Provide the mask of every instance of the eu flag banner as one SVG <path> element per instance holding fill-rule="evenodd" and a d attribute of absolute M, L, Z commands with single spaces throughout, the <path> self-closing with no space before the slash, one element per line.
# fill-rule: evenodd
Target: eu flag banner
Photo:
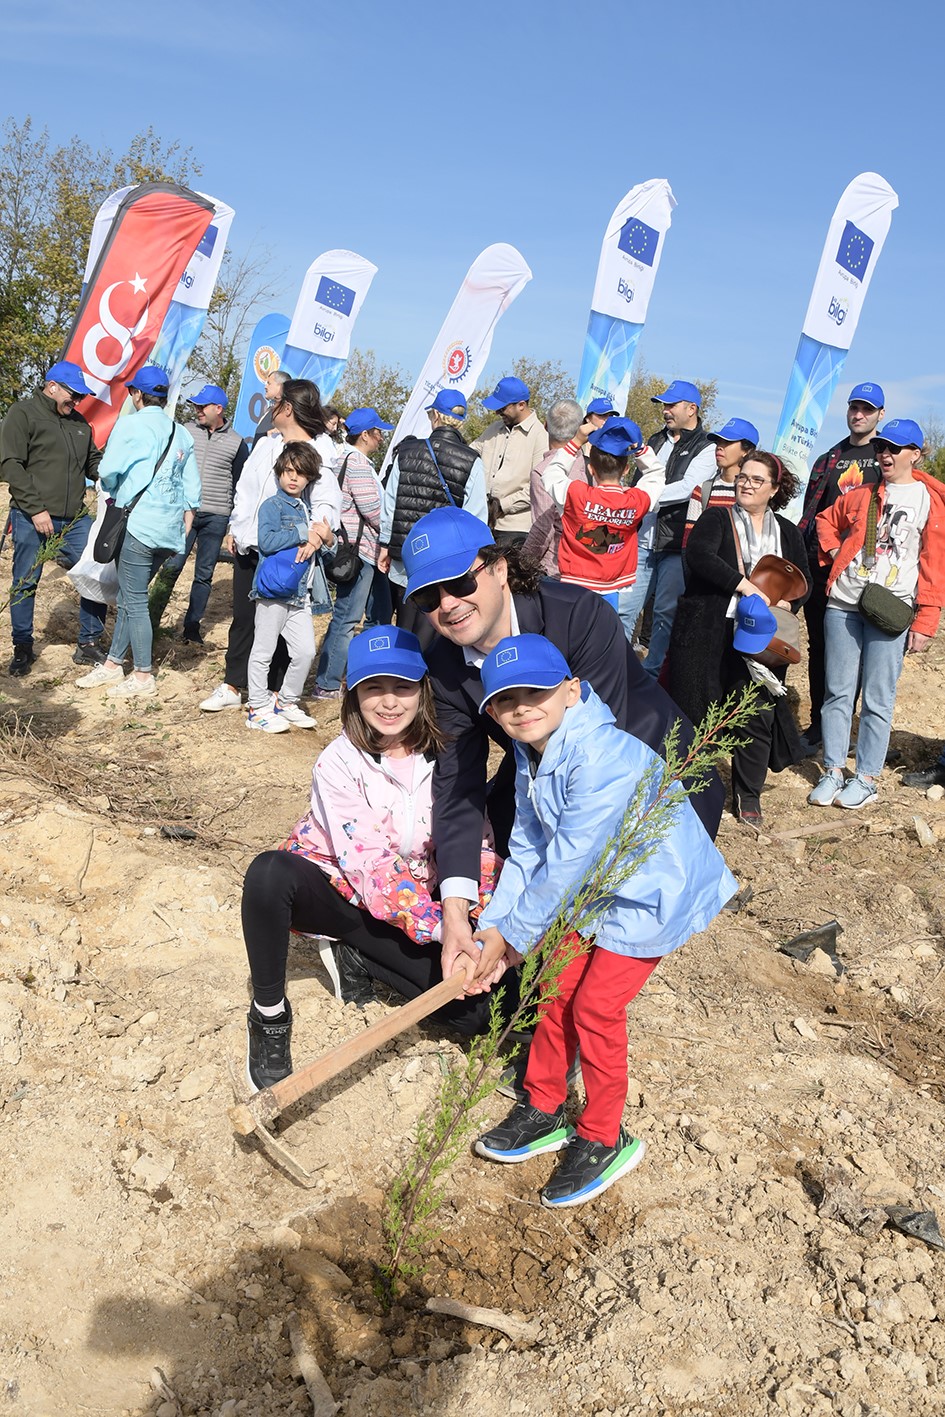
<path fill-rule="evenodd" d="M 127 191 L 118 203 L 88 273 L 72 327 L 66 339 L 62 356 L 79 364 L 94 395 L 82 407 L 98 445 L 103 447 L 127 396 L 125 383 L 149 360 L 181 278 L 215 215 L 212 201 L 175 183 L 141 183 Z"/>
<path fill-rule="evenodd" d="M 650 179 L 629 191 L 613 212 L 604 235 L 593 296 L 576 396 L 583 407 L 595 397 L 609 397 L 618 408 L 624 408 L 629 391 L 633 358 L 643 328 L 665 238 L 676 202 L 666 179 Z"/>
<path fill-rule="evenodd" d="M 259 423 L 268 407 L 264 389 L 266 380 L 271 373 L 282 367 L 283 354 L 290 323 L 289 316 L 270 312 L 258 321 L 251 336 L 240 387 L 239 397 L 232 421 L 234 430 L 242 437 L 251 440 Z"/>
<path fill-rule="evenodd" d="M 846 187 L 831 219 L 797 349 L 772 450 L 793 468 L 801 483 L 799 494 L 785 512 L 796 519 L 800 514 L 809 473 L 809 461 L 850 348 L 870 282 L 898 203 L 898 196 L 884 179 L 876 173 L 863 173 Z"/>
<path fill-rule="evenodd" d="M 330 399 L 339 382 L 349 355 L 354 325 L 377 270 L 376 266 L 356 253 L 344 250 L 331 250 L 320 255 L 307 271 L 297 300 L 283 354 L 282 365 L 293 377 L 310 379 L 317 384 L 323 400 Z"/>
<path fill-rule="evenodd" d="M 469 401 L 487 360 L 498 321 L 533 276 L 519 250 L 505 243 L 496 243 L 483 250 L 468 270 L 435 340 L 390 441 L 382 475 L 386 475 L 395 447 L 405 436 L 427 436 L 430 426 L 425 410 L 443 388 L 461 392 Z"/>

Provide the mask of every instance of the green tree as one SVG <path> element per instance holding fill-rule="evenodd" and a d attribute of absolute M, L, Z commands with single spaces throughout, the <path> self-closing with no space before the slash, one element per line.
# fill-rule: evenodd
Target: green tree
<path fill-rule="evenodd" d="M 643 362 L 639 360 L 627 399 L 625 415 L 640 426 L 645 436 L 650 436 L 662 427 L 663 423 L 658 406 L 652 403 L 653 397 L 663 392 L 672 381 L 662 376 L 651 373 Z M 717 395 L 717 381 L 694 379 L 695 383 L 702 396 L 701 417 L 706 428 L 711 430 L 713 413 Z"/>
<path fill-rule="evenodd" d="M 344 415 L 357 407 L 373 407 L 387 421 L 396 424 L 410 396 L 413 387 L 406 372 L 398 365 L 381 363 L 373 349 L 351 351 L 342 377 L 331 401 Z"/>
<path fill-rule="evenodd" d="M 925 437 L 923 464 L 924 469 L 938 480 L 945 483 L 945 424 L 935 413 L 929 413 L 923 421 Z"/>

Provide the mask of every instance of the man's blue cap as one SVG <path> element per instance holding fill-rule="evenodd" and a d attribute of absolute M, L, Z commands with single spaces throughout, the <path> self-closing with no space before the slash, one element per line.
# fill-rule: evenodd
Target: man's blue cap
<path fill-rule="evenodd" d="M 383 420 L 373 407 L 366 407 L 353 410 L 344 420 L 346 428 L 351 435 L 358 436 L 367 431 L 374 429 L 389 431 L 393 429 L 394 425 Z"/>
<path fill-rule="evenodd" d="M 164 396 L 168 395 L 170 384 L 169 376 L 166 370 L 157 365 L 146 365 L 141 368 L 131 381 L 126 384 L 127 388 L 137 390 L 142 393 Z"/>
<path fill-rule="evenodd" d="M 924 446 L 925 439 L 921 426 L 913 420 L 907 419 L 896 419 L 888 422 L 872 436 L 874 442 L 885 442 L 898 448 L 913 447 L 920 449 Z"/>
<path fill-rule="evenodd" d="M 735 650 L 743 654 L 756 654 L 767 648 L 777 629 L 777 619 L 760 595 L 750 594 L 739 599 L 735 611 L 736 627 L 733 640 Z"/>
<path fill-rule="evenodd" d="M 498 411 L 510 404 L 530 400 L 530 390 L 524 382 L 513 376 L 507 376 L 499 381 L 492 394 L 482 400 L 483 407 L 491 411 Z"/>
<path fill-rule="evenodd" d="M 666 404 L 671 404 L 682 401 L 690 402 L 701 408 L 702 397 L 698 389 L 693 383 L 682 380 L 674 380 L 661 395 L 651 397 L 651 401 Z"/>
<path fill-rule="evenodd" d="M 81 368 L 73 362 L 64 360 L 57 362 L 50 367 L 45 376 L 46 380 L 59 383 L 74 393 L 80 396 L 90 395 L 92 391 L 85 381 Z"/>
<path fill-rule="evenodd" d="M 198 407 L 213 403 L 218 404 L 225 410 L 228 405 L 228 398 L 223 388 L 217 385 L 206 384 L 198 393 L 188 399 L 187 402 Z"/>
<path fill-rule="evenodd" d="M 848 399 L 848 404 L 854 401 L 860 401 L 868 404 L 875 408 L 885 408 L 885 397 L 882 387 L 876 383 L 860 383 L 851 390 Z"/>
<path fill-rule="evenodd" d="M 484 694 L 479 713 L 484 712 L 488 700 L 506 689 L 519 687 L 552 688 L 573 677 L 569 665 L 558 649 L 545 637 L 533 634 L 504 637 L 488 655 L 481 666 L 481 675 Z"/>
<path fill-rule="evenodd" d="M 760 440 L 757 428 L 747 420 L 738 418 L 732 418 L 727 421 L 721 429 L 708 435 L 709 440 L 713 442 L 725 442 L 746 441 L 757 447 Z"/>
<path fill-rule="evenodd" d="M 366 679 L 383 675 L 418 683 L 428 671 L 417 636 L 406 630 L 392 625 L 382 625 L 362 632 L 352 639 L 348 649 L 346 683 L 349 690 Z"/>
<path fill-rule="evenodd" d="M 459 507 L 438 507 L 418 520 L 403 543 L 402 556 L 408 579 L 405 594 L 408 598 L 424 587 L 453 579 L 463 574 L 472 566 L 480 549 L 494 543 L 494 537 L 486 523 Z"/>
<path fill-rule="evenodd" d="M 467 406 L 465 398 L 460 392 L 442 388 L 437 394 L 433 402 L 427 406 L 425 411 L 430 412 L 434 411 L 456 419 L 465 419 L 467 412 Z"/>
<path fill-rule="evenodd" d="M 617 410 L 613 405 L 612 399 L 607 398 L 598 398 L 591 401 L 586 410 L 586 416 L 607 414 L 610 415 L 617 415 Z"/>
<path fill-rule="evenodd" d="M 638 425 L 630 419 L 615 416 L 611 418 L 600 428 L 589 435 L 588 442 L 602 451 L 616 457 L 625 457 L 635 448 L 643 447 L 645 440 Z"/>

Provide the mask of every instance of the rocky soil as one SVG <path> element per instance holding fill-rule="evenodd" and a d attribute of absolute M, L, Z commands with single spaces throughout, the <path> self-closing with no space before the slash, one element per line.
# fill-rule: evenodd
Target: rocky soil
<path fill-rule="evenodd" d="M 593 1206 L 552 1214 L 536 1202 L 551 1159 L 505 1169 L 465 1156 L 457 1166 L 425 1275 L 384 1315 L 372 1288 L 384 1192 L 458 1042 L 431 1029 L 414 1030 L 290 1110 L 280 1136 L 317 1180 L 304 1190 L 231 1130 L 229 1062 L 242 1063 L 247 974 L 239 926 L 240 876 L 254 853 L 275 844 L 305 807 L 312 758 L 338 729 L 334 705 L 317 705 L 318 731 L 271 737 L 246 732 L 241 714 L 200 715 L 195 705 L 221 677 L 229 574 L 221 567 L 203 650 L 162 639 L 159 700 L 121 706 L 73 687 L 74 601 L 64 576 L 47 570 L 37 608 L 40 656 L 28 680 L 0 677 L 0 1176 L 0 1408 L 21 1417 L 311 1413 L 306 1352 L 319 1364 L 338 1411 L 348 1417 L 631 1413 L 886 1417 L 940 1413 L 945 1372 L 945 1252 L 889 1226 L 886 1204 L 945 1214 L 945 1049 L 942 1042 L 945 805 L 902 788 L 890 770 L 878 805 L 861 815 L 805 808 L 814 764 L 780 775 L 765 795 L 766 837 L 726 819 L 719 841 L 743 888 L 742 903 L 665 964 L 631 1010 L 629 1128 L 648 1142 L 646 1162 Z M 290 956 L 297 1065 L 353 1035 L 392 1006 L 380 997 L 364 1014 L 334 1001 L 314 946 L 301 940 Z M 892 743 L 907 767 L 926 763 L 941 734 L 945 651 L 905 664 Z M 425 1310 L 430 1295 L 490 1306 L 537 1324 L 528 1341 Z M 777 951 L 792 935 L 836 918 L 842 977 L 822 952 L 805 965 Z M 183 578 L 167 621 L 179 623 L 188 586 Z M 483 1120 L 501 1115 L 507 1103 L 495 1098 Z"/>

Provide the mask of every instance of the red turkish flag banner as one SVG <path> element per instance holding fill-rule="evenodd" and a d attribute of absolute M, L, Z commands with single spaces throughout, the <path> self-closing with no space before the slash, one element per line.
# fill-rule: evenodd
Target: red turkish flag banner
<path fill-rule="evenodd" d="M 96 444 L 103 447 L 127 397 L 126 385 L 148 361 L 181 278 L 214 216 L 214 204 L 193 191 L 170 183 L 143 183 L 135 187 L 119 206 L 107 238 L 85 288 L 61 357 L 79 364 L 94 395 L 83 400 L 80 410 L 91 426 Z"/>

